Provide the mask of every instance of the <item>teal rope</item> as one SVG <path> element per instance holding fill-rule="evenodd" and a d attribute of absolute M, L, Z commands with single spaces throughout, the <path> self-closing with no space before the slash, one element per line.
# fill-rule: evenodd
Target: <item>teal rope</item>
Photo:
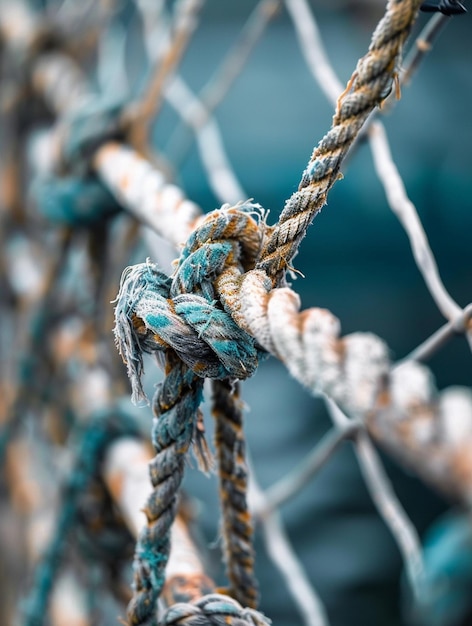
<path fill-rule="evenodd" d="M 156 602 L 165 581 L 165 568 L 168 560 L 170 548 L 170 530 L 176 514 L 178 490 L 183 479 L 185 459 L 195 435 L 196 415 L 202 397 L 203 379 L 199 378 L 180 361 L 170 355 L 167 362 L 169 373 L 157 392 L 154 401 L 154 415 L 152 433 L 152 441 L 156 451 L 156 455 L 149 465 L 152 484 L 154 488 L 143 510 L 147 516 L 148 524 L 140 533 L 136 547 L 134 563 L 134 594 L 127 611 L 129 624 L 156 623 Z"/>
<path fill-rule="evenodd" d="M 96 178 L 90 177 L 79 178 L 75 177 L 49 177 L 38 177 L 33 183 L 31 189 L 31 195 L 38 210 L 47 220 L 54 224 L 61 224 L 76 227 L 93 225 L 97 222 L 113 216 L 121 210 L 120 206 L 111 194 Z"/>
<path fill-rule="evenodd" d="M 204 378 L 223 380 L 245 379 L 255 372 L 262 353 L 252 337 L 238 326 L 215 298 L 214 282 L 221 273 L 232 266 L 241 273 L 253 266 L 261 245 L 261 231 L 258 222 L 262 215 L 259 207 L 248 202 L 233 209 L 214 213 L 192 234 L 183 250 L 174 277 L 168 277 L 151 262 L 128 268 L 123 275 L 115 311 L 115 336 L 118 348 L 126 363 L 135 401 L 145 399 L 141 378 L 143 373 L 143 352 L 156 353 L 166 372 L 166 378 L 157 391 L 154 401 L 153 444 L 157 453 L 149 468 L 154 489 L 145 507 L 148 524 L 139 537 L 135 555 L 135 593 L 128 609 L 129 624 L 155 623 L 156 602 L 164 583 L 165 567 L 168 558 L 170 529 L 175 516 L 177 493 L 182 480 L 185 457 L 197 435 L 195 425 L 201 399 Z"/>

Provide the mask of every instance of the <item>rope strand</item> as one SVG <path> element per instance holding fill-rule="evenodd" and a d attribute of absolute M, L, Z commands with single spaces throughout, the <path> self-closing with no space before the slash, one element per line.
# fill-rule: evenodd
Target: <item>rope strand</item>
<path fill-rule="evenodd" d="M 231 584 L 229 594 L 244 606 L 256 608 L 258 600 L 258 587 L 254 572 L 254 553 L 252 543 L 252 524 L 246 498 L 248 478 L 248 474 L 245 456 L 245 446 L 241 405 L 238 384 L 233 385 L 226 381 L 213 381 L 213 406 L 212 411 L 216 421 L 215 440 L 218 456 L 220 498 L 222 510 L 222 525 L 225 557 L 228 577 Z"/>
<path fill-rule="evenodd" d="M 340 96 L 331 128 L 316 147 L 304 172 L 298 189 L 287 201 L 276 226 L 265 244 L 257 267 L 268 275 L 274 286 L 280 283 L 312 221 L 325 203 L 329 191 L 339 176 L 342 161 L 368 116 L 389 94 L 396 75 L 402 48 L 414 21 L 422 0 L 390 0 L 384 17 L 379 23 L 373 35 L 369 51 L 358 63 L 344 93 Z"/>

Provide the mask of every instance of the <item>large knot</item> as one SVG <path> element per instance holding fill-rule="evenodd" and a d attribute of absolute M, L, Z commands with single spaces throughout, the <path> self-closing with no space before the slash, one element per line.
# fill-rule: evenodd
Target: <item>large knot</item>
<path fill-rule="evenodd" d="M 115 336 L 118 348 L 127 366 L 135 401 L 145 397 L 141 381 L 143 370 L 143 352 L 158 353 L 172 349 L 185 364 L 199 377 L 245 379 L 254 373 L 258 364 L 258 356 L 263 352 L 250 335 L 238 326 L 218 298 L 214 283 L 226 273 L 241 274 L 254 267 L 263 239 L 265 223 L 261 207 L 249 201 L 233 207 L 226 206 L 205 216 L 201 224 L 191 235 L 180 256 L 173 276 L 169 277 L 150 261 L 126 269 L 123 274 L 115 312 Z"/>

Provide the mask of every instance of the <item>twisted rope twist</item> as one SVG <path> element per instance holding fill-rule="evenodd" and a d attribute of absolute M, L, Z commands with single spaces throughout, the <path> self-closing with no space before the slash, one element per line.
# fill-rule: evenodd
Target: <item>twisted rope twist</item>
<path fill-rule="evenodd" d="M 166 359 L 167 376 L 157 392 L 153 403 L 154 415 L 152 433 L 152 441 L 156 451 L 156 455 L 149 465 L 151 481 L 154 488 L 143 509 L 146 514 L 148 525 L 140 532 L 136 547 L 134 562 L 134 595 L 128 606 L 128 619 L 130 624 L 155 623 L 156 601 L 165 582 L 165 567 L 168 559 L 170 547 L 170 530 L 176 514 L 178 492 L 183 476 L 186 455 L 195 436 L 196 417 L 201 400 L 203 381 L 175 356 L 170 353 Z"/>
<path fill-rule="evenodd" d="M 252 526 L 246 498 L 248 475 L 245 457 L 245 445 L 241 402 L 239 398 L 239 389 L 237 384 L 233 385 L 226 380 L 213 382 L 213 414 L 216 420 L 215 433 L 215 443 L 218 457 L 220 502 L 221 500 L 224 549 L 228 577 L 231 584 L 229 594 L 244 606 L 255 608 L 258 602 L 258 585 L 254 573 L 254 552 L 252 542 Z"/>

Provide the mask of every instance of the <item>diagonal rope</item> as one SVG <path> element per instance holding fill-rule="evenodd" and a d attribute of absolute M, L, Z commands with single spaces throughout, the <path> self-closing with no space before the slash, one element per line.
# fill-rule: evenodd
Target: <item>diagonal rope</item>
<path fill-rule="evenodd" d="M 265 244 L 257 268 L 264 271 L 275 285 L 280 283 L 311 223 L 326 201 L 327 193 L 339 177 L 341 164 L 347 152 L 370 113 L 389 95 L 395 78 L 403 46 L 418 12 L 421 0 L 389 0 L 385 14 L 374 32 L 368 53 L 359 61 L 344 93 L 340 96 L 331 128 L 316 147 L 304 172 L 298 190 L 287 201 L 276 226 Z"/>

